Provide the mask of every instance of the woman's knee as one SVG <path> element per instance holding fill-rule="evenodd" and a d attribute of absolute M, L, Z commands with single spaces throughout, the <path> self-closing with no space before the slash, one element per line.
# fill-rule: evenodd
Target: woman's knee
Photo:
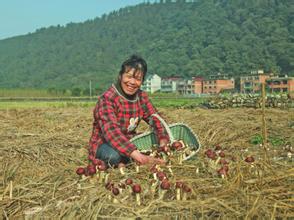
<path fill-rule="evenodd" d="M 97 150 L 96 154 L 96 158 L 100 159 L 107 163 L 108 165 L 113 166 L 117 165 L 121 162 L 122 158 L 120 154 L 109 145 L 107 144 L 102 144 Z"/>

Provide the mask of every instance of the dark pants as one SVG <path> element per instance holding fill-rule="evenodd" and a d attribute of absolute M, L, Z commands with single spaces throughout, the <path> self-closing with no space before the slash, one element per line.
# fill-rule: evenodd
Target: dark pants
<path fill-rule="evenodd" d="M 126 164 L 130 162 L 130 158 L 126 157 L 127 156 L 122 155 L 111 146 L 111 145 L 105 143 L 98 147 L 98 148 L 96 152 L 96 158 L 102 160 L 107 164 L 110 166 L 116 166 L 120 163 L 122 163 Z"/>

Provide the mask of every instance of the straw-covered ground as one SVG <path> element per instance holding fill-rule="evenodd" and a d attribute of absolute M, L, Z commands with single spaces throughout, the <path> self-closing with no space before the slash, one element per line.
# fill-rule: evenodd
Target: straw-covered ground
<path fill-rule="evenodd" d="M 111 193 L 95 178 L 87 178 L 83 180 L 75 173 L 78 166 L 88 166 L 86 146 L 90 135 L 92 120 L 92 108 L 64 108 L 14 109 L 0 110 L 0 207 L 2 218 L 16 219 L 47 218 L 54 219 L 63 218 L 67 219 L 80 218 L 86 219 L 107 218 L 133 218 L 137 217 L 157 219 L 168 218 L 175 219 L 208 218 L 241 219 L 287 219 L 294 218 L 294 182 L 293 153 L 291 159 L 291 149 L 294 143 L 294 109 L 266 109 L 266 121 L 269 144 L 267 152 L 260 146 L 262 129 L 261 109 L 240 109 L 210 110 L 198 108 L 194 109 L 158 109 L 169 123 L 183 122 L 190 126 L 199 137 L 202 147 L 195 158 L 180 165 L 172 164 L 173 176 L 166 167 L 160 167 L 167 174 L 171 187 L 160 199 L 158 186 L 152 181 L 153 176 L 147 167 L 141 167 L 138 174 L 132 165 L 126 171 L 125 176 L 121 175 L 117 169 L 109 171 L 109 179 L 116 186 L 127 178 L 132 178 L 134 182 L 141 184 L 141 206 L 136 203 L 135 197 L 127 187 L 116 197 L 119 202 L 115 203 L 110 198 Z M 218 143 L 221 147 L 229 169 L 225 178 L 221 178 L 216 171 L 222 166 L 206 156 L 205 151 L 209 148 L 213 150 Z M 182 181 L 192 189 L 186 200 L 176 200 L 176 190 L 174 185 L 176 181 Z M 253 156 L 255 161 L 249 164 L 243 160 L 248 156 Z M 144 131 L 147 125 L 142 125 L 139 130 Z M 268 160 L 264 159 L 267 153 Z"/>

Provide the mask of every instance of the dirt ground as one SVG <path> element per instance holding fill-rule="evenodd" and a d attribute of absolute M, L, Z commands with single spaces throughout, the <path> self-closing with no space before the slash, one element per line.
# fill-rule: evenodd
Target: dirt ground
<path fill-rule="evenodd" d="M 78 166 L 84 166 L 88 164 L 86 146 L 89 139 L 92 127 L 92 108 L 74 107 L 76 108 L 52 108 L 12 109 L 0 111 L 0 167 L 0 210 L 4 219 L 27 218 L 77 218 L 95 219 L 100 218 L 123 218 L 136 217 L 160 219 L 164 216 L 171 219 L 212 218 L 262 218 L 266 219 L 275 218 L 294 218 L 293 150 L 294 142 L 294 109 L 266 109 L 266 123 L 269 142 L 266 153 L 262 147 L 252 141 L 261 135 L 262 129 L 261 109 L 248 108 L 213 110 L 197 108 L 193 109 L 158 109 L 168 123 L 182 122 L 190 126 L 198 136 L 202 146 L 195 159 L 173 167 L 175 176 L 169 176 L 172 183 L 179 179 L 187 182 L 192 189 L 191 194 L 186 201 L 175 201 L 174 188 L 168 192 L 163 199 L 159 199 L 155 191 L 154 195 L 146 188 L 149 184 L 148 169 L 142 168 L 139 173 L 134 173 L 131 166 L 126 176 L 120 176 L 117 170 L 110 170 L 110 179 L 117 182 L 131 176 L 146 187 L 142 197 L 142 202 L 140 206 L 136 205 L 133 194 L 128 194 L 125 198 L 121 195 L 119 203 L 114 203 L 108 198 L 109 192 L 105 189 L 103 184 L 98 184 L 93 178 L 82 180 L 76 175 L 75 171 Z M 204 151 L 218 144 L 221 146 L 229 161 L 230 170 L 227 177 L 223 179 L 217 175 L 216 168 L 206 157 Z M 255 160 L 254 164 L 249 165 L 244 162 L 244 158 L 250 155 L 254 156 Z M 147 126 L 142 124 L 137 131 L 146 131 Z M 264 160 L 267 153 L 269 160 Z"/>

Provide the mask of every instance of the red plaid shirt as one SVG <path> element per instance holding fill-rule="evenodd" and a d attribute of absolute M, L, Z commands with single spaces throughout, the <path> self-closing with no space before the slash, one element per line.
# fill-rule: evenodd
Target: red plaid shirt
<path fill-rule="evenodd" d="M 103 95 L 99 97 L 93 112 L 94 116 L 93 129 L 89 144 L 90 146 L 90 154 L 95 154 L 98 147 L 104 143 L 108 143 L 121 153 L 129 157 L 129 156 L 137 147 L 129 141 L 136 134 L 135 130 L 141 119 L 142 119 L 150 125 L 152 126 L 159 140 L 164 139 L 169 140 L 168 134 L 158 119 L 151 114 L 158 114 L 157 110 L 153 106 L 149 100 L 146 92 L 139 90 L 137 94 L 137 98 L 134 100 L 129 100 L 119 93 L 113 84 Z"/>

